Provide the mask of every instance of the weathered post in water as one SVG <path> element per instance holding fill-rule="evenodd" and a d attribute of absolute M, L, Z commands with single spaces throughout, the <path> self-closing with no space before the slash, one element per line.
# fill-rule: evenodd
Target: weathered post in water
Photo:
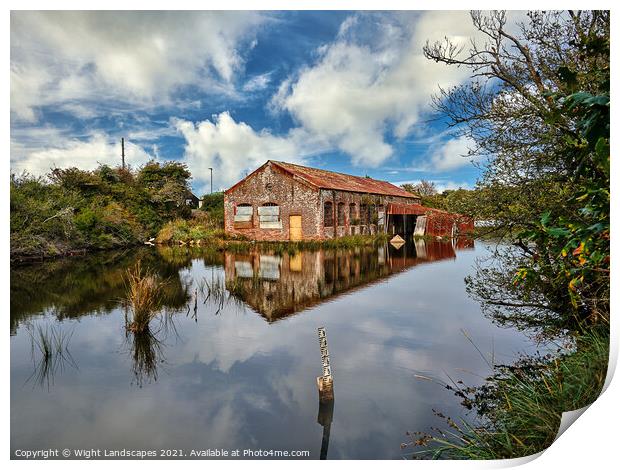
<path fill-rule="evenodd" d="M 320 402 L 326 402 L 334 399 L 333 386 L 333 379 L 331 371 L 330 361 L 325 330 L 325 327 L 318 327 L 318 333 L 319 341 L 322 363 L 323 375 L 317 378 L 317 384 Z"/>

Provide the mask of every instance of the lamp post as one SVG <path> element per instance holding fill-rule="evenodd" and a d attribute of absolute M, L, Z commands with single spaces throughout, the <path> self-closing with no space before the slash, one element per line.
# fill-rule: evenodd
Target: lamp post
<path fill-rule="evenodd" d="M 212 194 L 213 190 L 213 168 L 211 167 L 209 167 L 210 173 L 210 194 Z"/>

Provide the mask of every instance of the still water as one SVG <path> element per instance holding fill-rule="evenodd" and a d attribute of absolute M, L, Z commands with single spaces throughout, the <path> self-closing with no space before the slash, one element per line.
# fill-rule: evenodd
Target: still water
<path fill-rule="evenodd" d="M 453 417 L 464 416 L 458 400 L 438 382 L 453 379 L 476 385 L 489 372 L 489 366 L 465 335 L 464 330 L 490 361 L 509 362 L 520 352 L 535 348 L 522 333 L 494 326 L 465 292 L 464 277 L 472 272 L 475 259 L 489 250 L 484 243 L 417 242 L 397 249 L 391 246 L 291 254 L 260 251 L 244 254 L 208 252 L 197 248 L 149 248 L 48 262 L 43 265 L 14 268 L 11 274 L 11 455 L 18 449 L 74 449 L 143 450 L 180 449 L 187 457 L 191 450 L 222 449 L 230 451 L 259 450 L 309 451 L 309 458 L 348 459 L 390 459 L 406 457 L 410 451 L 399 446 L 408 439 L 404 433 L 446 424 L 433 415 L 433 407 Z M 166 280 L 161 319 L 153 321 L 151 336 L 125 332 L 124 275 L 139 260 Z M 334 384 L 334 407 L 319 407 L 316 377 L 322 374 L 317 328 L 326 327 Z M 42 331 L 60 338 L 66 349 L 46 362 L 33 339 Z"/>

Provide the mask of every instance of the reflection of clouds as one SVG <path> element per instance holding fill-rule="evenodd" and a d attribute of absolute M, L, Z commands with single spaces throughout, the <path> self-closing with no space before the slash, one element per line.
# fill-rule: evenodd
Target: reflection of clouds
<path fill-rule="evenodd" d="M 459 252 L 455 262 L 424 264 L 390 278 L 271 324 L 257 314 L 230 303 L 215 317 L 213 306 L 198 299 L 198 322 L 177 313 L 175 323 L 180 337 L 165 339 L 165 361 L 155 383 L 145 384 L 143 390 L 131 386 L 130 356 L 118 352 L 123 338 L 121 310 L 104 317 L 84 317 L 76 323 L 72 351 L 81 369 L 61 376 L 48 395 L 29 389 L 12 396 L 12 446 L 100 446 L 137 448 L 174 447 L 188 448 L 221 447 L 299 448 L 311 450 L 317 458 L 323 429 L 316 422 L 318 404 L 315 377 L 320 374 L 320 358 L 316 328 L 326 326 L 335 382 L 335 406 L 328 457 L 368 458 L 398 457 L 405 430 L 425 429 L 435 422 L 430 408 L 439 408 L 456 417 L 461 410 L 456 399 L 439 385 L 414 378 L 416 371 L 445 379 L 444 372 L 469 381 L 474 377 L 461 373 L 460 368 L 486 376 L 488 367 L 459 330 L 465 328 L 483 352 L 488 352 L 493 338 L 497 357 L 527 348 L 527 339 L 513 331 L 496 328 L 480 313 L 479 306 L 465 296 L 463 278 L 475 255 L 471 252 Z M 11 342 L 12 380 L 15 385 L 27 371 L 26 339 L 21 328 Z M 211 279 L 211 268 L 195 261 L 183 274 L 197 282 L 202 278 Z M 214 275 L 223 277 L 223 268 L 217 268 Z"/>

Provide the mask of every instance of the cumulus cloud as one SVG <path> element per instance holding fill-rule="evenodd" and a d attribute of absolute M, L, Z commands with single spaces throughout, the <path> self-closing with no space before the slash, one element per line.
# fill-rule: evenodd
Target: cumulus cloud
<path fill-rule="evenodd" d="M 209 167 L 214 168 L 214 189 L 228 187 L 250 171 L 261 165 L 268 159 L 281 160 L 300 163 L 308 155 L 319 152 L 323 149 L 321 141 L 299 129 L 294 129 L 284 136 L 276 136 L 265 130 L 257 132 L 244 122 L 236 122 L 228 112 L 224 112 L 209 119 L 195 123 L 181 119 L 173 119 L 172 124 L 185 139 L 184 158 L 192 173 L 198 188 L 204 191 L 208 189 L 209 175 Z"/>
<path fill-rule="evenodd" d="M 115 166 L 119 165 L 121 160 L 121 144 L 104 133 L 95 133 L 83 139 L 66 139 L 61 130 L 52 128 L 44 128 L 29 132 L 29 140 L 25 143 L 21 141 L 11 141 L 11 170 L 18 173 L 22 171 L 40 175 L 46 174 L 55 167 L 65 168 L 72 167 L 88 170 L 94 169 L 100 164 Z M 125 147 L 126 162 L 135 168 L 149 161 L 153 156 L 141 147 L 130 142 L 126 142 Z"/>
<path fill-rule="evenodd" d="M 100 104 L 118 99 L 123 102 L 160 105 L 167 102 L 174 91 L 186 85 L 207 86 L 212 90 L 233 92 L 233 75 L 242 68 L 243 62 L 240 45 L 262 20 L 260 14 L 248 12 L 59 11 L 13 11 L 11 16 L 11 110 L 18 119 L 35 121 L 37 107 L 44 105 L 59 105 L 68 106 L 92 100 Z"/>
<path fill-rule="evenodd" d="M 422 55 L 422 46 L 426 41 L 447 37 L 457 44 L 466 42 L 475 33 L 467 12 L 448 12 L 442 11 L 411 15 L 403 14 L 382 16 L 361 14 L 347 20 L 342 24 L 336 41 L 319 49 L 317 62 L 285 81 L 272 101 L 272 108 L 289 112 L 304 130 L 320 136 L 351 156 L 353 164 L 377 166 L 389 159 L 394 149 L 385 139 L 388 133 L 398 138 L 404 138 L 420 120 L 423 113 L 428 112 L 429 97 L 436 91 L 438 85 L 449 87 L 460 83 L 468 78 L 468 71 L 431 62 Z"/>
<path fill-rule="evenodd" d="M 451 139 L 437 147 L 432 154 L 430 160 L 431 168 L 436 171 L 442 171 L 453 170 L 470 164 L 469 151 L 475 148 L 474 142 L 466 137 L 463 136 Z"/>

